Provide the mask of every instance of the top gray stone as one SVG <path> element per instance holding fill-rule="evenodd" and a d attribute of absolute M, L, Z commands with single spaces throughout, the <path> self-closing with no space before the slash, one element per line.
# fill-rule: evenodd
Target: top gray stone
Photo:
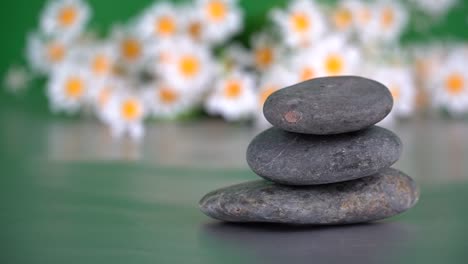
<path fill-rule="evenodd" d="M 277 91 L 268 97 L 264 105 L 263 111 L 266 118 L 273 126 L 292 132 L 323 135 L 350 132 L 363 129 L 379 122 L 391 111 L 393 104 L 392 96 L 388 89 L 380 83 L 372 80 L 356 76 L 339 76 L 318 78 L 303 82 Z"/>

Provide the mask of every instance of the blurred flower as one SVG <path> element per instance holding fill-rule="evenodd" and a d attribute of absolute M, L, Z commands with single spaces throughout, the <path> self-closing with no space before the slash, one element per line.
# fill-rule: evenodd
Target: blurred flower
<path fill-rule="evenodd" d="M 15 93 L 19 92 L 27 88 L 28 85 L 31 80 L 31 77 L 29 73 L 26 68 L 22 66 L 21 66 L 16 65 L 9 67 L 3 79 L 3 84 L 8 91 Z"/>
<path fill-rule="evenodd" d="M 59 38 L 48 38 L 37 33 L 32 33 L 28 36 L 27 51 L 27 58 L 31 68 L 35 71 L 43 74 L 50 73 L 52 69 L 61 63 L 66 59 L 69 54 L 71 50 L 71 45 L 63 39 Z"/>
<path fill-rule="evenodd" d="M 187 39 L 181 39 L 176 43 L 174 43 L 172 52 L 170 55 L 170 61 L 164 64 L 158 65 L 158 71 L 161 78 L 174 86 L 179 87 L 185 91 L 192 92 L 199 92 L 206 91 L 208 87 L 208 82 L 211 81 L 215 73 L 215 66 L 209 50 L 204 46 L 195 43 Z"/>
<path fill-rule="evenodd" d="M 281 48 L 277 45 L 272 37 L 272 35 L 266 32 L 262 32 L 257 34 L 252 37 L 252 57 L 251 59 L 256 69 L 263 71 L 268 69 L 277 63 L 282 52 Z"/>
<path fill-rule="evenodd" d="M 354 74 L 357 72 L 360 61 L 360 54 L 358 49 L 354 46 L 347 43 L 346 38 L 342 35 L 333 35 L 335 36 L 330 36 L 320 42 L 314 49 L 314 56 L 318 63 L 317 72 L 310 75 L 314 77 Z M 306 77 L 303 72 L 301 73 L 302 77 Z"/>
<path fill-rule="evenodd" d="M 135 140 L 140 140 L 144 134 L 143 120 L 144 120 L 146 113 L 146 109 L 141 95 L 128 91 L 119 91 L 111 96 L 105 110 L 105 119 L 110 127 L 113 136 L 119 138 L 128 133 L 131 138 Z"/>
<path fill-rule="evenodd" d="M 443 15 L 459 1 L 456 0 L 436 0 L 438 1 L 430 0 L 412 0 L 420 10 L 433 16 L 439 16 Z"/>
<path fill-rule="evenodd" d="M 41 28 L 45 34 L 53 36 L 60 36 L 64 38 L 71 38 L 75 37 L 82 32 L 90 16 L 90 11 L 88 5 L 84 2 L 80 0 L 52 0 L 46 7 L 41 18 Z"/>
<path fill-rule="evenodd" d="M 398 117 L 407 117 L 413 113 L 415 106 L 416 92 L 415 83 L 412 71 L 406 66 L 381 66 L 379 67 L 374 67 L 377 69 L 372 76 L 372 78 L 380 82 L 386 86 L 390 91 L 392 95 L 394 103 L 392 111 L 390 115 L 394 115 Z"/>
<path fill-rule="evenodd" d="M 157 72 L 160 64 L 167 64 L 173 60 L 173 56 L 171 55 L 175 53 L 174 46 L 180 41 L 181 37 L 176 37 L 170 41 L 151 41 L 147 43 L 147 56 L 150 60 L 147 60 L 149 67 L 156 72 Z"/>
<path fill-rule="evenodd" d="M 416 74 L 419 79 L 419 81 L 424 88 L 428 87 L 433 75 L 437 73 L 438 70 L 441 66 L 442 61 L 445 56 L 445 48 L 440 45 L 416 45 L 412 50 L 413 55 Z"/>
<path fill-rule="evenodd" d="M 252 63 L 250 51 L 251 50 L 247 50 L 245 47 L 238 43 L 234 43 L 225 47 L 222 54 L 222 61 L 224 68 L 224 70 L 229 71 L 236 68 L 242 68 L 249 67 Z"/>
<path fill-rule="evenodd" d="M 263 113 L 263 106 L 268 97 L 273 93 L 283 88 L 291 85 L 297 82 L 297 81 L 293 73 L 288 70 L 284 65 L 275 65 L 265 72 L 261 76 L 258 87 L 259 87 L 257 98 L 256 125 L 260 127 L 267 127 L 272 125 L 265 119 Z"/>
<path fill-rule="evenodd" d="M 104 79 L 100 79 L 93 81 L 92 88 L 89 94 L 91 101 L 97 116 L 102 121 L 107 123 L 109 121 L 108 118 L 107 107 L 112 97 L 117 93 L 121 92 L 123 90 L 123 81 L 119 79 L 115 78 L 106 78 Z"/>
<path fill-rule="evenodd" d="M 315 78 L 319 76 L 319 67 L 321 67 L 320 61 L 316 58 L 317 50 L 313 48 L 309 48 L 307 49 L 303 49 L 297 52 L 291 56 L 290 68 L 294 77 L 294 82 L 300 82 Z"/>
<path fill-rule="evenodd" d="M 89 94 L 91 82 L 89 72 L 79 66 L 71 64 L 65 64 L 53 72 L 49 81 L 47 94 L 50 100 L 51 108 L 54 112 L 63 111 L 67 113 L 75 113 L 79 110 Z"/>
<path fill-rule="evenodd" d="M 433 103 L 437 106 L 443 107 L 452 114 L 457 115 L 468 113 L 468 71 L 465 66 L 466 66 L 467 56 L 462 56 L 456 51 L 444 61 L 442 67 L 439 69 L 438 74 L 433 76 L 432 88 L 433 98 Z"/>
<path fill-rule="evenodd" d="M 320 10 L 314 1 L 299 0 L 295 0 L 290 3 L 286 10 L 275 9 L 272 13 L 272 19 L 279 27 L 285 42 L 292 47 L 307 46 L 315 43 L 315 42 L 326 30 L 324 19 Z"/>
<path fill-rule="evenodd" d="M 355 1 L 340 0 L 336 8 L 332 12 L 332 23 L 334 27 L 337 31 L 344 32 L 350 32 L 354 27 L 355 21 L 357 17 L 359 9 L 361 6 L 359 2 Z"/>
<path fill-rule="evenodd" d="M 118 53 L 114 46 L 110 43 L 104 43 L 100 44 L 97 44 L 86 47 L 85 55 L 86 65 L 94 78 L 106 78 L 113 74 L 115 70 L 116 64 L 118 57 Z"/>
<path fill-rule="evenodd" d="M 204 104 L 209 114 L 219 114 L 229 121 L 234 121 L 251 117 L 255 110 L 256 106 L 256 96 L 254 90 L 255 85 L 254 76 L 248 73 L 237 70 L 234 70 L 225 77 L 218 80 L 215 85 L 215 89 Z"/>
<path fill-rule="evenodd" d="M 143 37 L 152 39 L 158 41 L 163 41 L 174 37 L 181 29 L 181 18 L 172 4 L 165 2 L 158 2 L 149 8 L 143 15 L 138 23 L 137 28 Z"/>
<path fill-rule="evenodd" d="M 263 108 L 263 105 L 268 97 L 274 92 L 285 87 L 295 84 L 297 81 L 293 73 L 289 71 L 286 67 L 281 65 L 278 65 L 273 67 L 262 75 L 259 82 L 258 104 L 260 108 Z"/>
<path fill-rule="evenodd" d="M 156 117 L 171 118 L 175 118 L 179 115 L 187 111 L 194 106 L 196 101 L 195 97 L 192 93 L 184 92 L 184 91 L 166 83 L 153 83 L 148 87 L 147 87 L 144 95 L 144 99 L 145 99 L 150 112 Z"/>
<path fill-rule="evenodd" d="M 226 40 L 241 29 L 242 25 L 243 15 L 237 4 L 237 0 L 197 0 L 195 5 L 197 14 L 199 15 L 201 23 L 200 26 L 203 30 L 203 34 L 201 36 L 205 42 L 218 44 Z M 196 27 L 191 30 L 196 30 Z"/>
<path fill-rule="evenodd" d="M 393 42 L 399 39 L 400 36 L 408 21 L 408 15 L 406 9 L 397 1 L 382 0 L 377 2 L 372 12 L 376 12 L 371 15 L 371 20 L 366 31 L 367 37 L 366 35 L 368 41 L 372 41 Z"/>
<path fill-rule="evenodd" d="M 353 21 L 356 32 L 359 39 L 363 45 L 367 45 L 367 41 L 371 40 L 375 35 L 375 31 L 374 27 L 370 27 L 372 21 L 376 20 L 373 18 L 377 16 L 377 10 L 374 5 L 373 5 L 368 2 L 363 1 L 359 0 L 351 0 L 346 2 L 346 6 L 351 10 L 352 14 Z"/>
<path fill-rule="evenodd" d="M 149 52 L 147 43 L 142 35 L 135 32 L 132 32 L 131 28 L 119 27 L 115 27 L 112 33 L 112 41 L 117 45 L 119 60 L 123 62 L 126 67 L 134 70 L 143 64 L 147 59 L 148 52 Z"/>

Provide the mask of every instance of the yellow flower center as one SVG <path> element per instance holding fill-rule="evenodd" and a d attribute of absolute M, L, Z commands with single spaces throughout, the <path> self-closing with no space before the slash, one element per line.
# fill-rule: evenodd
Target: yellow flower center
<path fill-rule="evenodd" d="M 139 118 L 142 112 L 142 108 L 140 104 L 137 100 L 133 99 L 127 99 L 122 103 L 121 108 L 121 114 L 124 119 L 128 121 L 131 121 L 136 119 Z"/>
<path fill-rule="evenodd" d="M 307 31 L 310 27 L 310 20 L 308 16 L 304 13 L 299 11 L 291 15 L 290 22 L 294 31 L 301 33 L 303 33 Z"/>
<path fill-rule="evenodd" d="M 109 60 L 105 55 L 101 54 L 98 54 L 94 59 L 92 63 L 92 70 L 95 74 L 100 75 L 101 75 L 105 74 L 109 72 L 111 67 L 110 64 Z"/>
<path fill-rule="evenodd" d="M 215 21 L 219 21 L 226 17 L 227 12 L 227 8 L 226 4 L 219 0 L 212 0 L 214 1 L 210 1 L 207 6 L 207 12 L 210 18 Z"/>
<path fill-rule="evenodd" d="M 387 28 L 391 27 L 394 23 L 395 19 L 395 13 L 393 9 L 389 8 L 385 8 L 382 13 L 381 22 L 384 27 Z"/>
<path fill-rule="evenodd" d="M 202 26 L 201 22 L 197 21 L 193 21 L 195 22 L 190 23 L 188 27 L 188 32 L 191 37 L 196 40 L 197 40 L 200 38 L 202 30 Z"/>
<path fill-rule="evenodd" d="M 67 96 L 68 97 L 72 99 L 77 99 L 81 97 L 83 95 L 84 91 L 84 83 L 82 79 L 78 77 L 71 77 L 66 81 L 65 86 L 65 92 Z"/>
<path fill-rule="evenodd" d="M 268 97 L 274 92 L 278 89 L 277 87 L 272 85 L 273 86 L 268 86 L 268 87 L 264 89 L 260 92 L 259 101 L 260 106 L 263 106 Z"/>
<path fill-rule="evenodd" d="M 240 96 L 240 95 L 242 91 L 242 86 L 240 82 L 235 80 L 233 80 L 226 83 L 224 91 L 225 96 L 229 99 L 234 99 Z"/>
<path fill-rule="evenodd" d="M 306 67 L 302 69 L 300 73 L 300 79 L 301 81 L 305 81 L 311 79 L 315 77 L 315 72 L 313 68 L 311 67 Z"/>
<path fill-rule="evenodd" d="M 63 45 L 59 43 L 52 43 L 48 45 L 47 50 L 47 55 L 50 61 L 54 62 L 58 62 L 62 61 L 65 55 L 65 49 Z"/>
<path fill-rule="evenodd" d="M 340 29 L 343 29 L 349 27 L 352 21 L 352 14 L 350 10 L 346 8 L 341 8 L 335 13 L 333 19 L 336 27 Z"/>
<path fill-rule="evenodd" d="M 135 39 L 127 39 L 122 42 L 121 47 L 121 52 L 124 58 L 128 59 L 129 60 L 135 60 L 139 58 L 140 57 L 142 48 L 140 42 Z"/>
<path fill-rule="evenodd" d="M 325 66 L 326 72 L 330 75 L 337 75 L 341 73 L 342 73 L 344 66 L 344 62 L 342 57 L 336 54 L 333 54 L 328 56 L 325 62 Z"/>
<path fill-rule="evenodd" d="M 200 68 L 200 63 L 197 57 L 190 55 L 186 55 L 181 58 L 179 62 L 179 69 L 182 74 L 186 77 L 194 77 L 199 72 Z"/>
<path fill-rule="evenodd" d="M 260 67 L 260 68 L 264 68 L 272 64 L 273 63 L 274 55 L 272 48 L 268 47 L 264 47 L 262 48 L 258 48 L 255 52 L 255 61 L 256 65 Z"/>
<path fill-rule="evenodd" d="M 461 74 L 457 73 L 452 73 L 454 74 L 450 74 L 446 79 L 445 83 L 446 89 L 450 94 L 455 95 L 460 94 L 464 89 L 464 85 L 465 85 L 463 76 Z"/>
<path fill-rule="evenodd" d="M 163 87 L 158 90 L 158 93 L 160 101 L 165 104 L 171 104 L 177 101 L 179 97 L 179 93 L 174 90 L 167 87 Z"/>
<path fill-rule="evenodd" d="M 156 23 L 155 28 L 157 33 L 158 33 L 161 35 L 169 36 L 174 34 L 176 30 L 176 24 L 173 18 L 169 16 L 162 16 Z"/>
<path fill-rule="evenodd" d="M 66 27 L 70 26 L 74 24 L 77 18 L 78 14 L 78 10 L 73 6 L 68 6 L 61 9 L 58 15 L 58 19 L 61 26 L 65 26 Z"/>

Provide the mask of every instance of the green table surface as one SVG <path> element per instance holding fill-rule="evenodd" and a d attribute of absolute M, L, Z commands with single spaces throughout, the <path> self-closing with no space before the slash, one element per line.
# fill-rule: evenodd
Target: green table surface
<path fill-rule="evenodd" d="M 243 225 L 225 224 L 209 219 L 198 210 L 198 200 L 207 192 L 215 188 L 257 178 L 248 169 L 244 159 L 245 147 L 258 130 L 241 125 L 231 125 L 215 121 L 150 124 L 144 141 L 138 145 L 127 140 L 117 141 L 111 139 L 106 129 L 93 118 L 65 119 L 11 109 L 0 112 L 0 136 L 1 178 L 0 191 L 1 263 L 271 263 L 465 263 L 468 259 L 468 174 L 468 123 L 435 119 L 404 122 L 393 129 L 403 140 L 405 147 L 401 160 L 395 165 L 414 177 L 421 186 L 421 198 L 416 207 L 401 215 L 375 224 L 326 227 L 295 227 L 268 225 Z"/>

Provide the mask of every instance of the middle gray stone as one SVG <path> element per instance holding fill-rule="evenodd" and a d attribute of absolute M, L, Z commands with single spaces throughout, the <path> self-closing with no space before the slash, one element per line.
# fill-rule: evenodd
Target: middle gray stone
<path fill-rule="evenodd" d="M 384 128 L 374 126 L 364 130 L 349 133 L 323 136 L 319 135 L 301 134 L 288 132 L 273 127 L 262 132 L 253 139 L 247 150 L 247 162 L 252 170 L 261 177 L 281 184 L 294 185 L 308 185 L 332 183 L 356 179 L 374 174 L 382 169 L 390 166 L 399 159 L 402 149 L 402 144 L 398 136 Z"/>

